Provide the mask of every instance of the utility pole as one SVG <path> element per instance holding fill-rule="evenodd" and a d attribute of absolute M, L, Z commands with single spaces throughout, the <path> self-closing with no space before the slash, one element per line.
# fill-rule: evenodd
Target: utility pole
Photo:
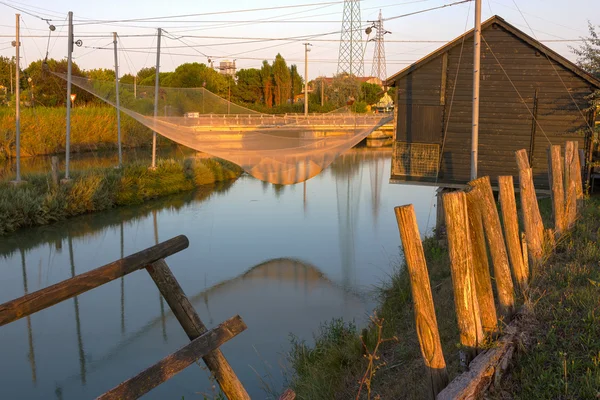
<path fill-rule="evenodd" d="M 13 81 L 12 68 L 12 64 L 13 60 L 10 60 L 9 65 L 10 73 L 9 71 L 10 79 L 10 89 L 11 95 L 14 94 L 13 87 Z"/>
<path fill-rule="evenodd" d="M 65 177 L 65 181 L 69 181 L 70 144 L 70 135 L 71 125 L 70 121 L 71 107 L 71 90 L 72 68 L 72 55 L 74 42 L 73 31 L 73 12 L 68 12 L 68 49 L 67 60 L 68 64 L 67 73 L 67 88 L 66 111 L 66 146 Z"/>
<path fill-rule="evenodd" d="M 308 117 L 308 52 L 310 51 L 309 46 L 313 45 L 309 43 L 302 43 L 305 47 L 305 75 L 304 96 L 304 115 Z"/>
<path fill-rule="evenodd" d="M 137 99 L 137 71 L 136 74 L 134 77 L 134 99 Z"/>
<path fill-rule="evenodd" d="M 116 105 L 117 119 L 118 141 L 118 166 L 121 167 L 122 165 L 122 154 L 121 133 L 120 108 L 119 75 L 118 66 L 117 43 L 117 32 L 113 32 L 114 55 L 115 63 L 115 74 L 116 96 Z"/>
<path fill-rule="evenodd" d="M 481 40 L 481 0 L 475 0 L 475 14 L 474 37 L 474 59 L 473 82 L 473 103 L 472 126 L 471 151 L 471 180 L 476 179 L 478 174 L 478 144 L 479 122 L 479 107 L 480 75 L 480 62 Z"/>
<path fill-rule="evenodd" d="M 16 178 L 14 182 L 15 184 L 19 184 L 21 182 L 20 159 L 20 84 L 19 86 L 20 78 L 20 60 L 20 14 L 16 14 L 16 39 L 15 43 L 16 55 L 15 82 L 16 80 L 16 99 L 15 103 L 16 105 L 15 109 L 16 131 Z"/>
<path fill-rule="evenodd" d="M 322 76 L 321 78 L 321 107 L 325 106 L 324 105 L 324 80 Z"/>
<path fill-rule="evenodd" d="M 160 56 L 161 38 L 162 32 L 161 28 L 158 28 L 157 47 L 156 71 L 155 82 L 155 88 L 154 111 L 154 117 L 156 120 L 158 113 L 159 89 L 159 78 Z M 152 160 L 151 169 L 155 170 L 156 166 L 156 147 L 157 135 L 156 131 L 153 131 L 152 152 Z"/>

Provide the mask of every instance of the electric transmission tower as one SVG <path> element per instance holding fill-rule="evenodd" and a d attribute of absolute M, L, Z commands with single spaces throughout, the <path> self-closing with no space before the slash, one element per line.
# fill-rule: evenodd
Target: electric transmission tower
<path fill-rule="evenodd" d="M 387 77 L 385 52 L 384 41 L 384 35 L 392 32 L 390 32 L 385 30 L 383 26 L 383 20 L 381 11 L 380 9 L 378 21 L 367 21 L 373 24 L 371 28 L 376 30 L 376 34 L 375 38 L 370 40 L 375 42 L 373 61 L 371 76 L 376 77 L 384 82 Z M 372 31 L 367 28 L 367 32 Z"/>
<path fill-rule="evenodd" d="M 364 75 L 364 54 L 362 46 L 362 34 L 360 10 L 360 0 L 344 0 L 344 7 L 343 16 L 337 73 L 347 73 L 351 75 L 360 76 Z"/>

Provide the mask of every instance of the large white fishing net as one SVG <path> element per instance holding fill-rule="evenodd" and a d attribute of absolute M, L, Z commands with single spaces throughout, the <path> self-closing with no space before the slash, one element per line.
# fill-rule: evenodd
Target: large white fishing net
<path fill-rule="evenodd" d="M 351 113 L 344 109 L 332 113 L 303 115 L 293 114 L 280 115 L 262 114 L 228 101 L 203 88 L 179 88 L 159 87 L 158 116 L 154 116 L 155 87 L 120 84 L 119 109 L 123 112 L 159 134 L 185 146 L 228 160 L 240 166 L 247 172 L 258 179 L 277 184 L 294 184 L 312 178 L 332 163 L 337 156 L 359 143 L 373 131 L 391 120 L 393 116 L 385 114 L 363 114 Z M 115 82 L 88 79 L 81 77 L 72 77 L 72 83 L 117 108 Z M 54 74 L 65 79 L 64 74 Z"/>

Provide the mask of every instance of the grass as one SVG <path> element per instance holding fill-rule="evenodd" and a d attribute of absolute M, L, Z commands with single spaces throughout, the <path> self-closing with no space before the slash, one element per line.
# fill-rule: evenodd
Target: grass
<path fill-rule="evenodd" d="M 55 108 L 38 107 L 34 108 L 25 108 L 21 110 L 21 151 L 23 156 L 30 156 L 52 154 L 64 151 L 66 126 L 66 109 L 62 107 Z M 90 107 L 76 107 L 72 110 L 71 125 L 71 151 L 76 152 L 93 151 L 107 149 L 115 149 L 117 145 L 117 128 L 116 113 L 113 107 L 92 106 Z M 127 115 L 121 114 L 122 143 L 124 147 L 135 147 L 148 146 L 151 142 L 152 134 L 150 130 Z M 6 107 L 0 107 L 0 159 L 15 156 L 15 117 L 13 109 Z M 167 142 L 165 138 L 161 141 Z"/>
<path fill-rule="evenodd" d="M 517 356 L 511 371 L 495 395 L 499 399 L 511 398 L 520 399 L 600 399 L 600 199 L 594 198 L 588 201 L 574 229 L 558 243 L 556 251 L 545 264 L 533 270 L 529 305 L 532 310 L 529 346 Z"/>
<path fill-rule="evenodd" d="M 600 381 L 600 282 L 600 201 L 593 200 L 588 203 L 576 228 L 558 246 L 559 253 L 549 261 L 551 267 L 543 266 L 533 271 L 533 293 L 538 293 L 532 306 L 535 311 L 541 307 L 539 317 L 546 322 L 537 324 L 537 344 L 530 353 L 525 353 L 523 364 L 519 364 L 507 385 L 507 393 L 523 393 L 518 398 L 597 398 Z M 356 398 L 359 392 L 361 379 L 369 368 L 369 356 L 380 342 L 377 374 L 371 382 L 371 398 L 392 399 L 422 399 L 427 397 L 428 390 L 427 371 L 423 361 L 416 333 L 409 278 L 405 265 L 399 264 L 385 285 L 378 290 L 380 301 L 376 314 L 381 322 L 383 340 L 398 337 L 398 342 L 378 340 L 378 324 L 371 324 L 360 332 L 353 323 L 337 320 L 324 324 L 314 338 L 314 346 L 293 337 L 289 360 L 294 373 L 288 378 L 290 387 L 295 390 L 299 399 L 343 399 Z M 460 373 L 459 353 L 460 345 L 454 305 L 449 256 L 446 248 L 433 238 L 426 238 L 423 242 L 442 345 L 450 380 Z M 538 202 L 544 226 L 551 227 L 552 210 L 551 199 L 545 197 Z M 564 397 L 564 381 L 565 369 L 570 392 Z M 364 388 L 359 398 L 367 398 Z M 362 348 L 361 335 L 367 348 Z"/>
<path fill-rule="evenodd" d="M 148 200 L 172 194 L 189 191 L 199 186 L 230 180 L 238 177 L 242 171 L 238 166 L 220 159 L 205 159 L 197 160 L 187 159 L 182 162 L 173 160 L 159 160 L 156 170 L 149 170 L 146 164 L 138 163 L 129 164 L 120 169 L 110 168 L 99 168 L 73 172 L 71 183 L 54 185 L 49 174 L 31 174 L 22 177 L 27 183 L 15 186 L 7 180 L 0 182 L 0 235 L 4 235 L 22 228 L 48 224 L 81 214 L 108 209 L 119 206 L 140 204 Z"/>

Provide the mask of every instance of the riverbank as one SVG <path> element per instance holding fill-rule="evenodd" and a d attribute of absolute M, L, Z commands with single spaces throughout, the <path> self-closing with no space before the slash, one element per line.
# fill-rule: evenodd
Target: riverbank
<path fill-rule="evenodd" d="M 119 169 L 111 168 L 99 168 L 72 172 L 70 183 L 54 185 L 50 174 L 31 174 L 22 176 L 26 183 L 19 185 L 14 185 L 7 180 L 0 182 L 0 235 L 4 235 L 22 228 L 48 224 L 86 213 L 104 210 L 119 206 L 140 204 L 145 201 L 167 195 L 189 191 L 197 187 L 234 179 L 240 176 L 243 171 L 236 165 L 221 159 L 187 159 L 182 161 L 168 160 L 159 160 L 156 170 L 149 170 L 146 163 L 133 163 Z"/>
<path fill-rule="evenodd" d="M 588 199 L 574 228 L 559 241 L 556 250 L 544 264 L 533 270 L 528 307 L 531 311 L 526 322 L 528 340 L 524 351 L 518 353 L 508 374 L 492 398 L 506 399 L 505 393 L 511 393 L 511 398 L 520 399 L 595 399 L 600 398 L 600 197 Z"/>
<path fill-rule="evenodd" d="M 377 346 L 377 358 L 372 360 L 376 371 L 373 378 L 368 378 L 371 389 L 371 399 L 378 395 L 383 399 L 401 398 L 406 399 L 425 399 L 429 390 L 428 372 L 423 361 L 417 336 L 409 277 L 404 263 L 398 265 L 385 284 L 377 290 L 380 305 L 376 310 L 376 320 L 360 332 L 352 323 L 337 320 L 324 324 L 316 335 L 314 346 L 293 339 L 289 360 L 293 370 L 289 382 L 291 388 L 303 399 L 340 399 L 355 398 L 370 363 L 365 347 L 371 355 Z M 460 373 L 459 335 L 454 304 L 449 254 L 446 248 L 433 238 L 425 238 L 423 245 L 428 268 L 442 346 L 450 380 Z M 547 198 L 539 201 L 540 210 L 545 226 L 551 226 L 551 201 Z M 598 203 L 589 202 L 586 208 L 588 212 L 598 207 Z M 533 271 L 533 286 L 537 283 L 538 271 Z M 518 298 L 518 307 L 524 302 L 522 298 Z M 577 230 L 568 236 L 574 238 Z M 365 394 L 367 390 L 364 386 L 361 393 Z M 582 241 L 576 246 L 585 246 Z"/>

